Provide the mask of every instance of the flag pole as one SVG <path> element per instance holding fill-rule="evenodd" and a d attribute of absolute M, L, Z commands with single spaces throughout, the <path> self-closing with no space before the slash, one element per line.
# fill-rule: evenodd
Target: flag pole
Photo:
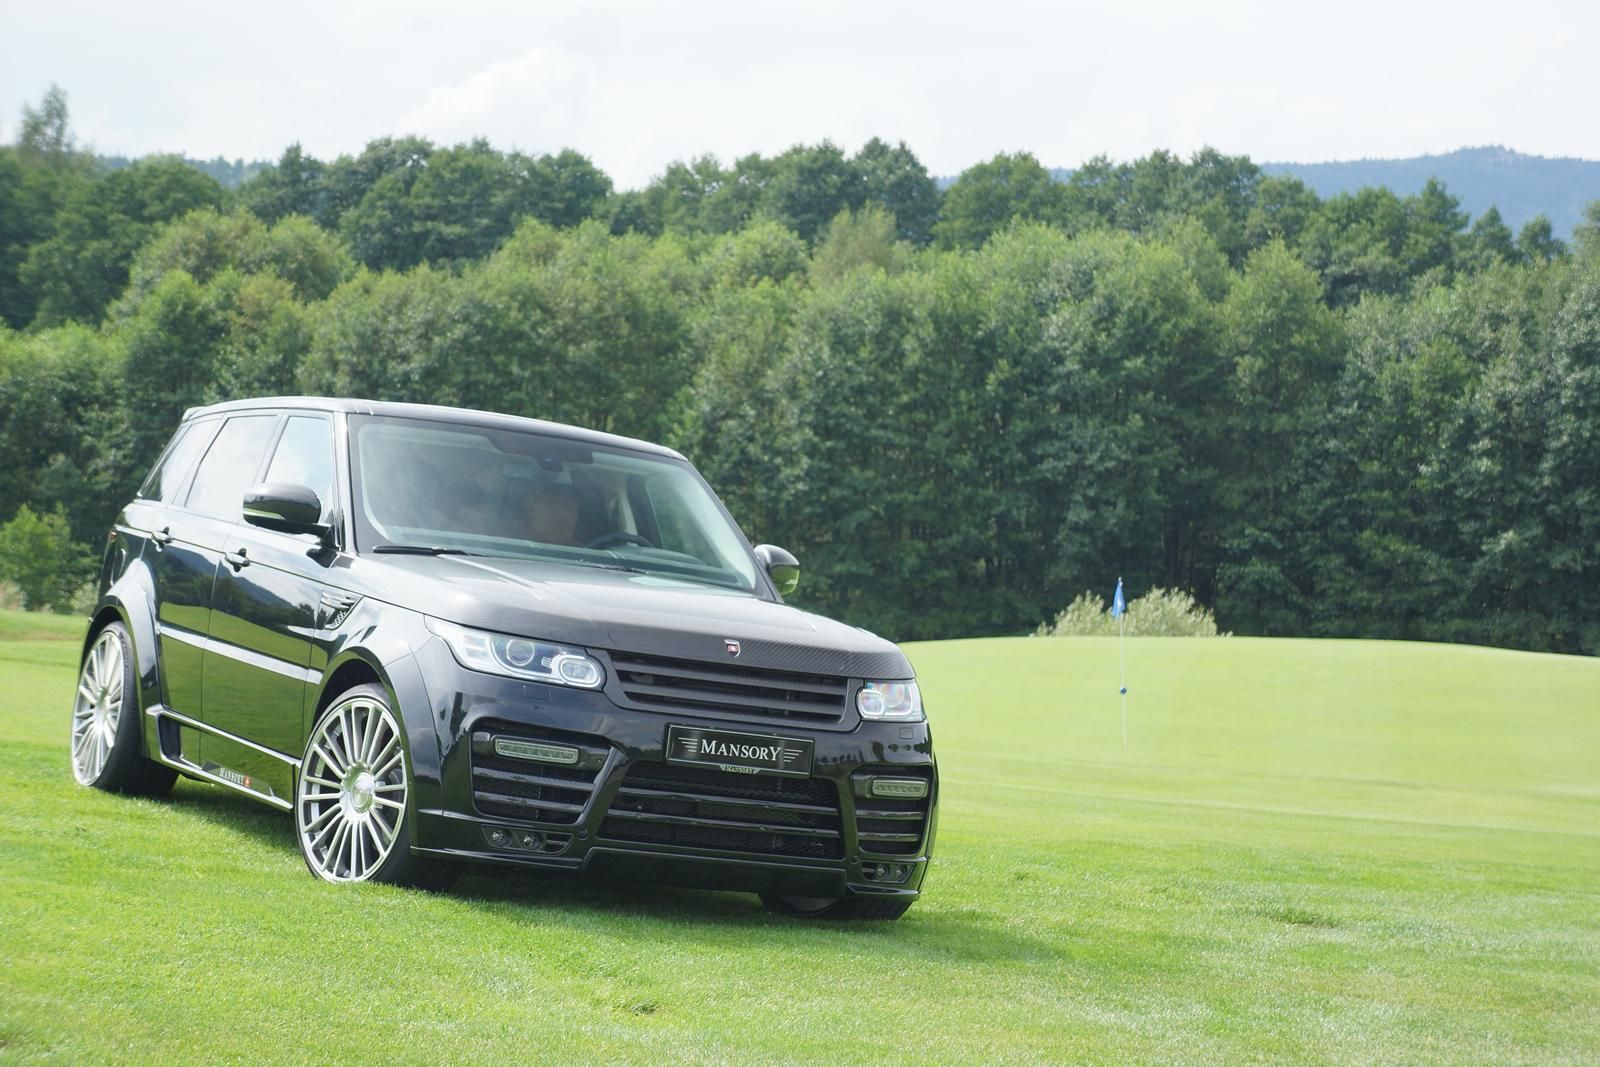
<path fill-rule="evenodd" d="M 1126 699 L 1127 694 L 1125 656 L 1125 620 L 1119 617 L 1119 650 L 1121 661 L 1121 684 L 1120 688 L 1122 717 L 1122 749 L 1127 749 L 1127 722 Z"/>
<path fill-rule="evenodd" d="M 1119 575 L 1113 602 L 1113 612 L 1119 623 L 1119 671 L 1122 729 L 1122 749 L 1127 749 L 1126 672 L 1125 645 L 1125 604 L 1122 579 Z"/>

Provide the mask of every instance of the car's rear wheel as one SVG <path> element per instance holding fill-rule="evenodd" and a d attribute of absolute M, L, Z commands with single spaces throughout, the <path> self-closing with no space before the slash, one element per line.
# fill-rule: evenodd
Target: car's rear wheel
<path fill-rule="evenodd" d="M 766 907 L 773 912 L 799 918 L 845 920 L 894 920 L 899 918 L 911 907 L 912 899 L 896 897 L 883 898 L 863 897 L 808 897 L 767 893 L 760 896 Z"/>
<path fill-rule="evenodd" d="M 143 752 L 132 644 L 123 625 L 111 622 L 96 635 L 82 664 L 71 720 L 71 759 L 74 776 L 79 783 L 107 791 L 162 796 L 171 791 L 177 772 L 149 759 Z"/>
<path fill-rule="evenodd" d="M 410 855 L 410 823 L 411 776 L 406 741 L 398 719 L 380 685 L 359 685 L 336 698 L 318 720 L 302 760 L 296 784 L 295 814 L 296 836 L 308 867 L 318 877 L 331 882 L 379 882 L 434 887 L 447 883 L 450 871 L 442 865 Z"/>

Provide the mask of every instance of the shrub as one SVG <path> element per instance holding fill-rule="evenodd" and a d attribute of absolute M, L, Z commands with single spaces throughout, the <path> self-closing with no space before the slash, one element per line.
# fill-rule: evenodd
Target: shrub
<path fill-rule="evenodd" d="M 1154 588 L 1148 594 L 1128 602 L 1124 618 L 1120 622 L 1110 614 L 1104 599 L 1090 592 L 1083 592 L 1051 622 L 1041 625 L 1035 632 L 1035 636 L 1115 636 L 1121 631 L 1130 636 L 1169 636 L 1202 637 L 1229 636 L 1218 631 L 1213 613 L 1198 603 L 1189 592 Z"/>
<path fill-rule="evenodd" d="M 72 609 L 92 565 L 90 553 L 83 545 L 72 541 L 66 516 L 60 508 L 41 516 L 24 504 L 12 520 L 0 527 L 0 579 L 13 585 L 20 591 L 24 608 L 32 611 L 52 607 L 64 611 Z"/>

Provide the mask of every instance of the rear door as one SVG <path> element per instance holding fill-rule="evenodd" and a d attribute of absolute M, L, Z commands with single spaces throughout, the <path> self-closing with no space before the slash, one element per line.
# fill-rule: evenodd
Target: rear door
<path fill-rule="evenodd" d="M 207 760 L 249 776 L 287 798 L 293 781 L 287 761 L 260 751 L 256 745 L 295 759 L 303 749 L 305 707 L 321 675 L 312 669 L 311 660 L 326 572 L 335 555 L 311 535 L 279 533 L 240 521 L 229 530 L 211 607 L 204 685 L 205 721 L 239 740 L 209 735 L 202 744 Z M 256 480 L 304 485 L 314 490 L 323 504 L 323 521 L 329 521 L 336 509 L 332 418 L 324 414 L 292 412 L 285 418 L 268 462 Z"/>
<path fill-rule="evenodd" d="M 133 504 L 125 512 L 128 524 L 145 538 L 144 552 L 155 584 L 157 635 L 162 701 L 167 706 L 197 719 L 200 715 L 202 688 L 202 662 L 214 577 L 220 557 L 220 544 L 205 548 L 199 522 L 180 505 L 197 462 L 208 449 L 222 424 L 220 419 L 197 420 L 183 427 L 140 489 Z M 191 753 L 196 746 L 192 734 L 183 739 Z"/>

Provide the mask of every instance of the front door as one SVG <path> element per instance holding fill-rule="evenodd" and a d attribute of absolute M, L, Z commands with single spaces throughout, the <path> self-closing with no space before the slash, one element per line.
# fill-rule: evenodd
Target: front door
<path fill-rule="evenodd" d="M 326 569 L 333 556 L 313 536 L 286 534 L 239 522 L 230 529 L 212 600 L 204 675 L 205 722 L 230 736 L 208 735 L 202 745 L 208 759 L 249 778 L 257 792 L 265 785 L 281 798 L 291 796 L 292 766 L 304 746 L 306 708 L 321 677 L 310 665 Z M 286 418 L 261 480 L 309 486 L 323 503 L 325 521 L 334 509 L 332 424 L 325 415 L 292 414 Z"/>

